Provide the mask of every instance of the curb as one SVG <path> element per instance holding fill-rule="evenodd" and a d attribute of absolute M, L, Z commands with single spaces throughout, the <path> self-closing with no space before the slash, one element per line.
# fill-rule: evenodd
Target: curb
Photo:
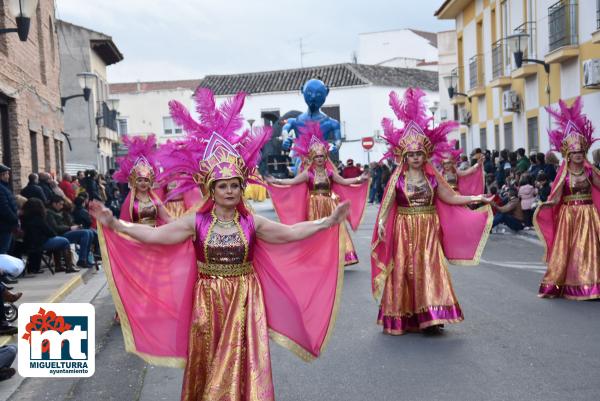
<path fill-rule="evenodd" d="M 95 270 L 94 266 L 86 270 L 87 271 L 72 278 L 64 284 L 54 293 L 52 295 L 42 302 L 51 303 L 55 303 L 60 302 L 77 287 L 85 282 L 88 276 L 90 276 Z M 6 345 L 14 338 L 16 338 L 16 334 L 11 336 L 0 336 L 0 346 Z"/>

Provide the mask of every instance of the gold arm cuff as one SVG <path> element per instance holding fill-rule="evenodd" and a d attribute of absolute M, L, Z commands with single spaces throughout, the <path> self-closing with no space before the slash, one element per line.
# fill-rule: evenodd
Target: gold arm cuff
<path fill-rule="evenodd" d="M 245 275 L 253 272 L 253 266 L 251 262 L 246 262 L 238 264 L 226 264 L 206 263 L 198 262 L 197 264 L 199 273 L 206 275 L 212 276 L 229 277 Z"/>
<path fill-rule="evenodd" d="M 434 206 L 422 206 L 404 207 L 398 206 L 396 211 L 400 214 L 407 215 L 430 214 L 434 214 L 436 210 Z"/>

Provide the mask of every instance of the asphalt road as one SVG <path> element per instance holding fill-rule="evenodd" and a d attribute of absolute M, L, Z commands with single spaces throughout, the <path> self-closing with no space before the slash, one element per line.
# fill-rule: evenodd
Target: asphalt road
<path fill-rule="evenodd" d="M 383 335 L 375 322 L 378 307 L 370 295 L 369 245 L 376 208 L 370 205 L 362 226 L 354 235 L 361 263 L 346 270 L 342 302 L 335 330 L 327 348 L 321 358 L 311 363 L 304 362 L 274 343 L 271 350 L 276 396 L 279 401 L 318 400 L 594 400 L 600 400 L 600 302 L 583 302 L 537 299 L 536 291 L 545 268 L 541 261 L 542 247 L 533 240 L 511 235 L 491 235 L 479 267 L 450 267 L 456 292 L 466 320 L 459 324 L 447 326 L 443 336 L 430 338 L 416 333 L 397 337 Z M 120 329 L 112 324 L 114 309 L 107 291 L 103 290 L 95 297 L 98 350 L 95 375 L 91 379 L 71 380 L 26 379 L 9 399 L 13 401 L 30 400 L 84 400 L 95 401 L 120 400 L 179 400 L 182 370 L 150 367 L 133 355 L 125 354 Z M 262 212 L 270 218 L 273 212 Z"/>

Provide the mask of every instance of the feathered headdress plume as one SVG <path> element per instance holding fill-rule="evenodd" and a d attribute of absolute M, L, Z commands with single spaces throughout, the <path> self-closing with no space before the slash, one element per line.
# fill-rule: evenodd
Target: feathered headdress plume
<path fill-rule="evenodd" d="M 244 120 L 241 112 L 246 94 L 240 93 L 224 102 L 217 108 L 213 92 L 206 88 L 199 88 L 194 95 L 199 122 L 193 118 L 185 106 L 174 100 L 169 103 L 171 115 L 176 124 L 182 126 L 188 136 L 183 140 L 167 144 L 160 153 L 161 166 L 163 170 L 160 176 L 161 181 L 169 181 L 176 176 L 180 184 L 173 192 L 173 196 L 186 191 L 196 185 L 202 185 L 204 193 L 208 193 L 211 183 L 217 180 L 238 177 L 244 182 L 256 182 L 255 170 L 260 158 L 260 150 L 270 138 L 270 127 L 255 127 L 252 131 L 243 128 Z"/>
<path fill-rule="evenodd" d="M 402 158 L 406 153 L 420 151 L 424 153 L 427 159 L 433 156 L 444 148 L 443 144 L 447 142 L 447 134 L 458 127 L 458 123 L 451 121 L 442 122 L 436 128 L 429 128 L 432 117 L 427 116 L 426 107 L 424 100 L 425 93 L 421 89 L 415 88 L 408 88 L 404 94 L 403 99 L 399 99 L 395 92 L 391 91 L 389 103 L 397 118 L 405 124 L 402 128 L 396 129 L 392 120 L 387 118 L 382 119 L 382 126 L 384 130 L 384 137 L 390 146 L 389 151 L 383 156 L 396 159 Z"/>
<path fill-rule="evenodd" d="M 463 152 L 463 149 L 457 149 L 458 140 L 455 139 L 440 145 L 439 149 L 434 155 L 432 159 L 433 164 L 437 166 L 441 166 L 444 162 L 451 162 L 455 164 L 460 162 L 460 157 Z"/>
<path fill-rule="evenodd" d="M 310 160 L 318 153 L 322 153 L 326 157 L 328 153 L 329 143 L 324 138 L 323 132 L 321 130 L 319 122 L 310 121 L 303 126 L 299 128 L 300 135 L 296 140 L 292 149 L 303 159 Z"/>
<path fill-rule="evenodd" d="M 563 100 L 559 100 L 559 110 L 553 110 L 550 106 L 546 107 L 547 112 L 554 118 L 555 122 L 558 126 L 556 129 L 550 130 L 548 134 L 550 143 L 553 150 L 561 152 L 562 156 L 566 158 L 570 152 L 581 151 L 586 153 L 594 142 L 598 140 L 593 138 L 593 133 L 594 129 L 591 122 L 585 114 L 581 114 L 583 105 L 581 97 L 577 97 L 572 106 L 569 108 Z"/>
<path fill-rule="evenodd" d="M 134 184 L 137 178 L 142 177 L 150 179 L 152 183 L 158 173 L 158 166 L 156 156 L 156 136 L 152 134 L 146 137 L 142 136 L 129 136 L 125 135 L 122 137 L 123 143 L 128 149 L 127 155 L 116 159 L 120 169 L 112 176 L 117 182 Z"/>

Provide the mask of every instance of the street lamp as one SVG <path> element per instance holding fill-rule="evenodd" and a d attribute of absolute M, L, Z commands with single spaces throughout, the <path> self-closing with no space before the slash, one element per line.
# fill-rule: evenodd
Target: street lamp
<path fill-rule="evenodd" d="M 8 11 L 15 19 L 17 27 L 15 28 L 8 28 L 0 29 L 0 34 L 15 32 L 17 32 L 20 40 L 23 41 L 27 41 L 30 26 L 30 22 L 38 3 L 38 0 L 8 0 Z"/>
<path fill-rule="evenodd" d="M 458 77 L 456 70 L 451 71 L 451 75 L 445 76 L 443 78 L 445 86 L 448 88 L 448 95 L 451 100 L 455 96 L 462 96 L 467 98 L 469 102 L 471 101 L 470 97 L 466 94 L 457 91 Z"/>
<path fill-rule="evenodd" d="M 96 74 L 89 72 L 77 73 L 79 85 L 84 92 L 81 94 L 73 95 L 65 97 L 61 97 L 61 106 L 64 107 L 67 101 L 71 99 L 79 97 L 83 97 L 86 102 L 90 100 L 89 99 L 91 94 L 91 88 L 95 82 L 97 78 Z"/>
<path fill-rule="evenodd" d="M 535 59 L 523 58 L 523 53 L 527 50 L 528 40 L 530 36 L 529 34 L 522 32 L 507 36 L 505 40 L 511 53 L 513 53 L 514 57 L 515 64 L 517 68 L 521 68 L 523 62 L 530 62 L 539 64 L 544 66 L 546 73 L 549 73 L 550 69 L 550 65 L 543 61 Z"/>
<path fill-rule="evenodd" d="M 435 114 L 439 108 L 439 103 L 438 101 L 434 101 L 434 103 L 429 107 L 429 111 L 432 113 L 432 119 L 433 127 L 435 127 Z"/>

